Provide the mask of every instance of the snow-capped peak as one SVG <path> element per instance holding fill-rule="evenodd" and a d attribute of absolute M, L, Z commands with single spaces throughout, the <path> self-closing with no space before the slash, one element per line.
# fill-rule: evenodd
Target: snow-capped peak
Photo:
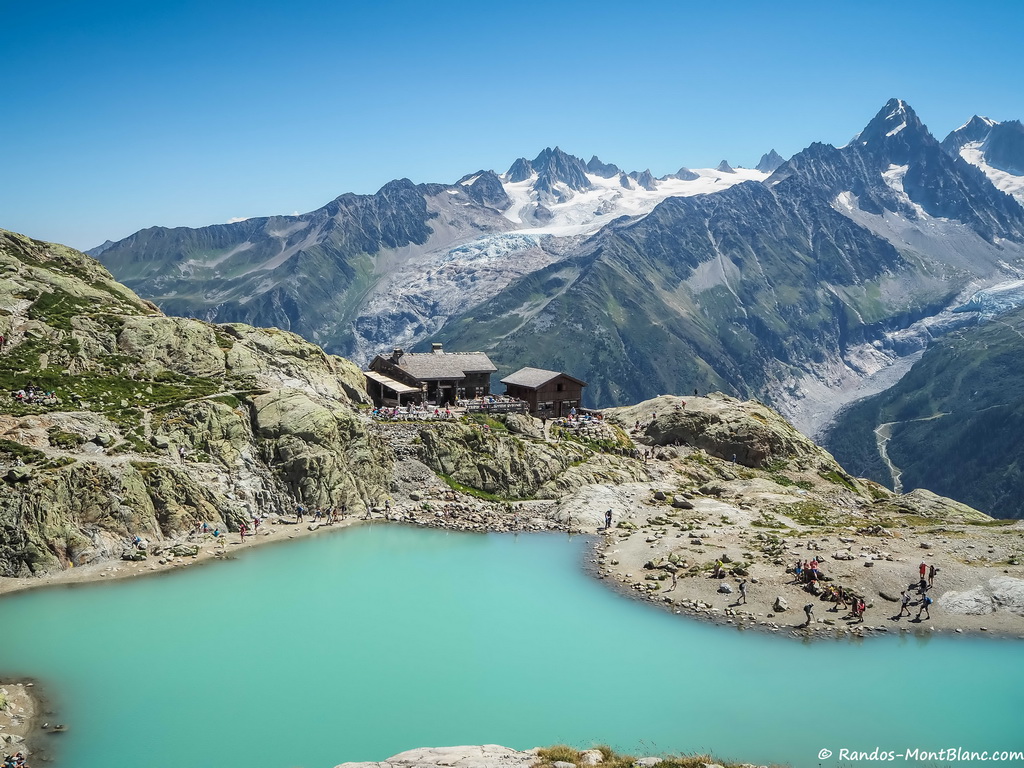
<path fill-rule="evenodd" d="M 973 115 L 967 122 L 955 129 L 954 133 L 960 132 L 970 128 L 980 127 L 990 128 L 1000 123 L 985 116 Z"/>
<path fill-rule="evenodd" d="M 867 125 L 850 143 L 873 147 L 891 146 L 888 141 L 900 135 L 900 145 L 905 147 L 919 140 L 931 140 L 930 135 L 912 108 L 903 99 L 889 99 L 886 104 Z"/>
<path fill-rule="evenodd" d="M 582 182 L 571 187 L 563 177 L 551 172 L 550 155 L 557 150 L 546 150 L 535 161 L 520 158 L 501 179 L 506 194 L 512 203 L 504 212 L 505 217 L 518 226 L 515 231 L 540 235 L 574 236 L 592 233 L 619 216 L 644 216 L 667 197 L 713 193 L 745 181 L 762 181 L 769 175 L 761 171 L 741 168 L 727 171 L 720 169 L 681 169 L 679 173 L 657 178 L 648 170 L 607 175 L 614 165 L 603 163 L 595 157 L 589 162 Z M 581 161 L 562 152 L 563 157 L 555 165 L 565 162 L 564 158 Z"/>

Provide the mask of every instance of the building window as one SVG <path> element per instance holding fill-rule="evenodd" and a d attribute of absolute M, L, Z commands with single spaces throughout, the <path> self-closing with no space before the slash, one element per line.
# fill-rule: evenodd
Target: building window
<path fill-rule="evenodd" d="M 556 387 L 556 391 L 560 392 L 564 391 L 564 384 L 562 383 L 557 383 Z"/>
<path fill-rule="evenodd" d="M 538 411 L 553 410 L 553 405 L 554 405 L 552 401 L 548 401 L 544 402 L 538 402 L 537 409 Z"/>

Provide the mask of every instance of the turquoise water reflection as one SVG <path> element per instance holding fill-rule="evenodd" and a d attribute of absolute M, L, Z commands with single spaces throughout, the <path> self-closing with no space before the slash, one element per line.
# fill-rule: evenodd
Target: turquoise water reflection
<path fill-rule="evenodd" d="M 0 600 L 0 673 L 33 675 L 46 681 L 71 729 L 62 739 L 59 765 L 81 768 L 296 766 L 323 768 L 345 760 L 377 760 L 413 746 L 480 743 L 525 747 L 562 742 L 585 746 L 600 742 L 643 753 L 710 750 L 729 758 L 816 767 L 821 747 L 1021 749 L 1020 713 L 1024 704 L 1024 669 L 1019 642 L 907 637 L 811 644 L 688 621 L 615 595 L 580 570 L 586 543 L 557 536 L 468 535 L 376 525 L 250 551 L 236 561 L 188 569 L 166 577 L 25 593 Z"/>

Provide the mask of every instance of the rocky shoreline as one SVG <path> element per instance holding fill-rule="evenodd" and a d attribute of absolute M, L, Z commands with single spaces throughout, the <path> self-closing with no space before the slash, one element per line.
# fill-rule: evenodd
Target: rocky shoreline
<path fill-rule="evenodd" d="M 920 492 L 915 498 L 884 496 L 869 503 L 829 478 L 828 499 L 838 512 L 831 518 L 819 507 L 808 509 L 811 484 L 824 484 L 817 466 L 783 475 L 755 471 L 690 445 L 657 447 L 651 459 L 620 459 L 635 464 L 634 475 L 651 478 L 642 482 L 586 483 L 556 499 L 496 502 L 456 490 L 416 457 L 407 455 L 392 465 L 391 494 L 374 505 L 332 524 L 299 521 L 295 515 L 269 514 L 255 536 L 191 534 L 159 543 L 144 562 L 110 561 L 29 578 L 0 578 L 0 594 L 41 586 L 116 579 L 165 572 L 190 564 L 228 557 L 250 547 L 378 521 L 476 533 L 564 531 L 596 536 L 594 548 L 585 565 L 595 577 L 624 596 L 643 600 L 678 615 L 721 624 L 803 638 L 865 637 L 895 633 L 946 633 L 1014 637 L 1024 637 L 1024 568 L 1016 558 L 1024 549 L 1024 522 L 992 521 L 963 506 Z M 868 607 L 863 623 L 850 619 L 795 580 L 790 567 L 797 559 L 820 561 L 824 586 L 837 582 L 863 596 Z M 900 592 L 915 582 L 917 565 L 924 558 L 940 567 L 929 620 L 896 619 Z M 420 434 L 415 426 L 375 424 L 371 428 L 399 454 Z M 814 620 L 806 627 L 802 605 L 813 603 Z M 738 583 L 747 580 L 748 603 L 739 603 Z M 657 400 L 634 408 L 650 408 L 649 423 L 656 423 Z M 723 579 L 710 578 L 714 562 L 722 561 Z M 604 530 L 604 512 L 612 509 L 614 527 Z M 734 410 L 744 405 L 732 400 L 725 405 Z M 714 398 L 702 398 L 711 406 L 722 404 Z"/>
<path fill-rule="evenodd" d="M 46 744 L 43 739 L 54 728 L 51 724 L 43 721 L 50 709 L 45 696 L 36 681 L 27 679 L 17 680 L 0 680 L 0 759 L 22 753 L 28 765 L 47 758 Z"/>
<path fill-rule="evenodd" d="M 475 745 L 473 746 L 427 747 L 408 750 L 378 762 L 348 762 L 340 764 L 335 768 L 584 768 L 598 766 L 609 768 L 654 768 L 659 765 L 663 768 L 768 768 L 751 764 L 723 763 L 708 755 L 678 756 L 645 756 L 641 757 L 618 755 L 605 746 L 581 751 L 563 746 L 517 750 L 498 745 Z"/>

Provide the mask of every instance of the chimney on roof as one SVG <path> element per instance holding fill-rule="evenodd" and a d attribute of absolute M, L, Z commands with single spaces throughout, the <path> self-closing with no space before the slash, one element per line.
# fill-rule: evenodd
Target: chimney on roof
<path fill-rule="evenodd" d="M 392 354 L 391 361 L 396 363 L 400 360 L 404 353 L 401 348 L 394 348 Z"/>
<path fill-rule="evenodd" d="M 443 354 L 443 344 L 439 342 L 433 342 L 431 346 L 432 346 L 432 352 L 435 354 Z"/>

